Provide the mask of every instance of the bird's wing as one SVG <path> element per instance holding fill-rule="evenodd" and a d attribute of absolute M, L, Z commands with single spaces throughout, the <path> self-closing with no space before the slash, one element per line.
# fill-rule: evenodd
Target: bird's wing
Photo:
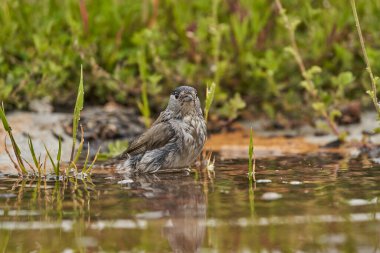
<path fill-rule="evenodd" d="M 143 153 L 149 150 L 156 149 L 161 147 L 167 144 L 171 138 L 173 138 L 174 134 L 174 130 L 168 122 L 160 122 L 162 123 L 157 123 L 136 139 L 130 143 L 129 148 L 118 157 L 125 158 L 129 155 L 135 155 Z"/>
<path fill-rule="evenodd" d="M 168 111 L 164 111 L 162 112 L 161 112 L 159 116 L 152 125 L 153 126 L 154 126 L 161 123 L 169 121 L 172 117 L 172 112 Z"/>

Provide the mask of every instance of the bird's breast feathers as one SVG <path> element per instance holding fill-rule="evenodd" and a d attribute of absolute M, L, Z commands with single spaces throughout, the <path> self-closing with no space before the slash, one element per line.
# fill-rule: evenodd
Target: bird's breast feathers
<path fill-rule="evenodd" d="M 193 116 L 185 116 L 181 122 L 180 125 L 182 125 L 178 128 L 180 129 L 184 139 L 184 144 L 187 145 L 187 148 L 191 147 L 194 149 L 200 149 L 202 148 L 206 138 L 206 126 L 204 121 L 203 118 L 192 115 Z"/>

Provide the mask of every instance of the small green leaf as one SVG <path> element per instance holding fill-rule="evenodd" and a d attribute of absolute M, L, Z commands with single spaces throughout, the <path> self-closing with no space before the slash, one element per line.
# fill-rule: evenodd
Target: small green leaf
<path fill-rule="evenodd" d="M 214 97 L 215 92 L 216 84 L 215 82 L 210 83 L 212 84 L 207 83 L 206 94 L 206 98 L 205 107 L 204 112 L 205 110 L 205 121 L 207 122 L 209 110 L 210 110 Z"/>
<path fill-rule="evenodd" d="M 228 102 L 223 105 L 222 108 L 219 109 L 219 113 L 224 116 L 231 120 L 235 119 L 238 115 L 238 111 L 244 108 L 245 108 L 246 104 L 244 100 L 241 97 L 239 93 L 235 93 L 234 97 L 230 98 Z"/>
<path fill-rule="evenodd" d="M 315 74 L 320 73 L 322 72 L 322 68 L 320 66 L 314 65 L 307 71 L 311 74 Z"/>
<path fill-rule="evenodd" d="M 339 140 L 343 142 L 345 141 L 348 135 L 349 134 L 345 131 L 344 131 L 340 132 L 340 133 L 338 137 Z"/>
<path fill-rule="evenodd" d="M 284 51 L 292 55 L 294 56 L 292 57 L 297 57 L 297 54 L 293 48 L 289 46 L 288 46 L 284 48 Z"/>
<path fill-rule="evenodd" d="M 310 87 L 310 83 L 307 81 L 304 80 L 300 82 L 300 85 L 307 90 L 308 90 L 312 87 Z"/>
<path fill-rule="evenodd" d="M 50 161 L 53 167 L 53 169 L 57 176 L 59 176 L 59 174 L 57 174 L 57 171 L 56 166 L 52 157 L 45 144 L 44 145 L 44 146 Z"/>
<path fill-rule="evenodd" d="M 375 98 L 373 97 L 375 96 L 373 91 L 371 90 L 367 90 L 366 92 L 371 98 Z"/>
<path fill-rule="evenodd" d="M 116 156 L 120 154 L 128 148 L 129 142 L 126 140 L 117 140 L 108 144 L 108 152 L 102 153 L 99 154 L 98 159 L 99 160 L 105 160 Z"/>
<path fill-rule="evenodd" d="M 344 72 L 339 75 L 340 84 L 343 85 L 347 85 L 353 82 L 355 78 L 354 77 L 352 73 L 350 72 Z"/>
<path fill-rule="evenodd" d="M 290 27 L 292 31 L 295 31 L 296 30 L 298 26 L 301 22 L 299 19 L 294 19 L 290 21 Z"/>
<path fill-rule="evenodd" d="M 315 111 L 320 112 L 324 111 L 325 109 L 325 104 L 321 102 L 314 102 L 316 103 L 312 103 L 312 106 Z"/>
<path fill-rule="evenodd" d="M 148 79 L 148 93 L 151 95 L 155 95 L 162 91 L 162 86 L 158 85 L 158 83 L 162 78 L 162 76 L 157 74 L 151 74 L 153 75 L 149 75 L 147 79 Z"/>
<path fill-rule="evenodd" d="M 330 113 L 329 115 L 330 119 L 334 121 L 335 119 L 335 118 L 343 116 L 342 115 L 342 114 L 339 110 L 333 109 Z"/>
<path fill-rule="evenodd" d="M 354 81 L 355 78 L 351 72 L 347 71 L 348 72 L 343 72 L 338 75 L 339 76 L 333 77 L 332 77 L 331 81 L 335 86 L 339 86 L 343 87 L 346 86 Z"/>
<path fill-rule="evenodd" d="M 322 71 L 321 67 L 317 66 L 312 66 L 310 69 L 306 70 L 305 77 L 305 78 L 310 79 L 310 80 L 314 78 L 315 75 L 321 73 Z"/>

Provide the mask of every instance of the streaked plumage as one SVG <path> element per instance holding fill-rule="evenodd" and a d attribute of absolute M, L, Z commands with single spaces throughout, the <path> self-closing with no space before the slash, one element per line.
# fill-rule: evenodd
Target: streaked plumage
<path fill-rule="evenodd" d="M 148 130 L 132 142 L 125 152 L 111 160 L 109 164 L 114 165 L 120 172 L 143 173 L 153 173 L 159 171 L 186 168 L 193 164 L 203 149 L 207 134 L 206 127 L 197 93 L 194 88 L 187 86 L 181 86 L 172 91 L 167 108 L 162 112 L 158 118 Z"/>

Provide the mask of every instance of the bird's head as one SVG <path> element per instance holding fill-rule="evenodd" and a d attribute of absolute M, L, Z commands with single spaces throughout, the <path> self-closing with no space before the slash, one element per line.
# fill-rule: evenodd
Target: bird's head
<path fill-rule="evenodd" d="M 177 113 L 181 113 L 184 116 L 188 114 L 192 114 L 196 113 L 202 115 L 202 111 L 199 99 L 197 95 L 197 91 L 193 87 L 187 86 L 181 86 L 173 90 L 170 96 L 170 97 L 167 109 L 173 111 Z"/>

